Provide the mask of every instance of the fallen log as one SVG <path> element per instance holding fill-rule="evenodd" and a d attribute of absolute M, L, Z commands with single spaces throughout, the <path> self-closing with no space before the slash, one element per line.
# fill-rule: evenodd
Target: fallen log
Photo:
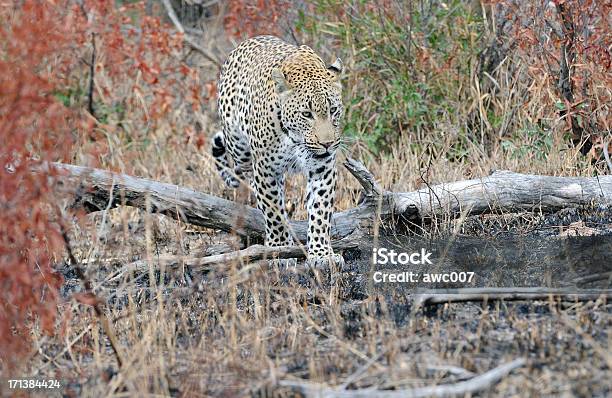
<path fill-rule="evenodd" d="M 54 163 L 53 165 L 58 171 L 57 185 L 60 192 L 74 197 L 73 206 L 82 208 L 88 212 L 104 211 L 122 205 L 126 205 L 161 214 L 195 225 L 229 232 L 233 230 L 240 236 L 255 238 L 261 238 L 264 233 L 263 216 L 259 210 L 238 203 L 183 187 L 149 179 L 114 173 L 109 171 L 66 164 Z"/>
<path fill-rule="evenodd" d="M 506 288 L 465 288 L 449 290 L 445 289 L 420 292 L 413 295 L 415 309 L 423 306 L 456 302 L 481 301 L 492 301 L 503 300 L 508 301 L 531 300 L 546 300 L 550 298 L 554 298 L 564 301 L 588 301 L 595 300 L 601 297 L 612 298 L 612 289 L 580 289 L 558 288 L 522 287 L 512 288 L 508 287 Z"/>
<path fill-rule="evenodd" d="M 318 385 L 314 383 L 302 381 L 284 380 L 279 380 L 278 385 L 284 387 L 288 387 L 298 391 L 306 397 L 329 398 L 363 398 L 367 397 L 376 398 L 391 398 L 400 397 L 405 398 L 438 397 L 451 397 L 462 396 L 485 390 L 491 387 L 512 371 L 525 365 L 527 361 L 523 358 L 519 358 L 467 380 L 451 384 L 421 387 L 397 390 L 378 390 L 373 388 L 357 390 L 350 390 L 339 388 L 335 388 Z"/>
<path fill-rule="evenodd" d="M 304 247 L 300 246 L 285 246 L 271 247 L 260 245 L 252 245 L 247 248 L 240 250 L 227 253 L 201 257 L 170 255 L 162 255 L 154 257 L 151 261 L 145 259 L 135 261 L 122 267 L 121 274 L 128 272 L 146 272 L 152 265 L 158 268 L 162 267 L 166 270 L 179 269 L 184 266 L 188 268 L 191 272 L 205 272 L 211 269 L 218 269 L 223 265 L 242 262 L 247 263 L 252 263 L 260 260 L 269 259 L 283 259 L 292 258 L 301 259 L 306 258 L 306 252 Z"/>
<path fill-rule="evenodd" d="M 442 184 L 433 186 L 429 189 L 422 189 L 414 192 L 392 193 L 396 211 L 401 212 L 412 206 L 417 206 L 422 217 L 434 216 L 446 214 L 457 216 L 465 212 L 469 215 L 496 212 L 537 211 L 549 212 L 568 207 L 598 204 L 612 205 L 612 176 L 586 177 L 559 177 L 521 174 L 503 170 L 495 171 L 488 177 Z"/>
<path fill-rule="evenodd" d="M 350 159 L 345 162 L 345 166 L 359 181 L 364 188 L 365 199 L 356 207 L 333 214 L 332 233 L 334 238 L 341 239 L 357 232 L 367 230 L 377 221 L 387 222 L 400 219 L 419 222 L 424 218 L 481 214 L 501 211 L 506 212 L 523 210 L 552 211 L 567 207 L 597 204 L 612 205 L 612 176 L 586 177 L 560 177 L 520 174 L 507 171 L 497 171 L 486 177 L 436 185 L 411 192 L 388 192 L 381 189 L 370 172 L 360 162 Z M 263 216 L 257 209 L 187 188 L 157 181 L 125 175 L 103 170 L 58 163 L 53 163 L 61 176 L 58 182 L 60 191 L 74 196 L 74 206 L 79 206 L 90 212 L 101 211 L 121 205 L 127 205 L 149 210 L 195 225 L 230 232 L 260 242 L 264 234 Z M 307 221 L 292 221 L 290 226 L 296 238 L 305 243 Z"/>

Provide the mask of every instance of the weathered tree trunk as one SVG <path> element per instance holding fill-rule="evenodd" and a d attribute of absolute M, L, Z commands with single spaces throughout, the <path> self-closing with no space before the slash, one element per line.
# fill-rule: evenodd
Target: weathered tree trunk
<path fill-rule="evenodd" d="M 261 238 L 264 233 L 263 217 L 259 210 L 221 198 L 187 188 L 148 179 L 113 173 L 105 170 L 55 163 L 54 165 L 63 176 L 58 179 L 59 191 L 74 195 L 74 206 L 81 207 L 89 212 L 101 211 L 123 205 L 131 206 L 168 216 L 190 224 L 226 231 L 234 231 L 241 236 L 256 238 Z"/>
<path fill-rule="evenodd" d="M 452 302 L 481 301 L 494 301 L 498 300 L 511 301 L 539 300 L 556 299 L 566 301 L 586 301 L 595 300 L 601 297 L 612 297 L 612 290 L 608 289 L 543 288 L 539 287 L 498 287 L 496 288 L 467 288 L 455 289 L 451 292 L 444 289 L 432 290 L 424 293 L 420 292 L 414 295 L 415 304 L 415 308 L 425 305 L 440 304 Z"/>
<path fill-rule="evenodd" d="M 401 212 L 410 206 L 415 205 L 424 217 L 450 213 L 456 215 L 463 213 L 469 214 L 481 214 L 499 211 L 509 212 L 523 210 L 532 211 L 553 211 L 567 207 L 600 204 L 612 205 L 612 176 L 586 177 L 558 177 L 521 174 L 508 171 L 495 171 L 488 177 L 442 184 L 412 192 L 392 194 L 395 202 L 396 211 Z"/>
<path fill-rule="evenodd" d="M 359 206 L 333 214 L 332 236 L 337 239 L 346 237 L 357 231 L 365 230 L 380 221 L 384 222 L 401 218 L 418 221 L 424 218 L 503 212 L 522 210 L 551 211 L 567 207 L 588 205 L 594 203 L 612 205 L 612 176 L 605 176 L 585 178 L 577 177 L 556 177 L 520 174 L 507 171 L 497 171 L 486 177 L 437 185 L 411 192 L 385 192 L 376 183 L 370 172 L 359 162 L 350 159 L 344 164 L 364 187 L 365 199 Z M 260 241 L 264 234 L 263 216 L 259 210 L 218 197 L 175 185 L 96 169 L 64 164 L 53 164 L 64 177 L 59 179 L 60 190 L 74 196 L 75 204 L 91 212 L 100 211 L 121 205 L 128 205 L 166 215 L 190 224 L 226 231 Z M 307 221 L 291 221 L 291 228 L 299 241 L 305 242 Z"/>

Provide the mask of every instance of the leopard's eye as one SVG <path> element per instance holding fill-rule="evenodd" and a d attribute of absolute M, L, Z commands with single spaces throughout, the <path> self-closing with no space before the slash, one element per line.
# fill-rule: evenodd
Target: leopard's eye
<path fill-rule="evenodd" d="M 331 108 L 330 106 L 330 113 L 331 115 L 335 115 L 337 113 L 338 109 L 336 106 L 332 106 Z"/>
<path fill-rule="evenodd" d="M 312 112 L 308 111 L 303 111 L 302 114 L 302 116 L 306 118 L 311 119 L 313 118 L 313 116 Z"/>

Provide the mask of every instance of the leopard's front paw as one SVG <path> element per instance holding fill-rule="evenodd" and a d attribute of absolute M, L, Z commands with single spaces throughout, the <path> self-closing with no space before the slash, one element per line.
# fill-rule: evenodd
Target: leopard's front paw
<path fill-rule="evenodd" d="M 297 259 L 295 258 L 290 258 L 286 259 L 278 259 L 270 260 L 270 263 L 275 266 L 279 266 L 286 269 L 291 267 L 295 268 L 297 265 Z"/>
<path fill-rule="evenodd" d="M 306 266 L 310 268 L 319 269 L 325 268 L 326 269 L 334 266 L 342 269 L 344 265 L 344 261 L 343 257 L 339 254 L 332 253 L 327 255 L 309 255 L 306 261 Z"/>

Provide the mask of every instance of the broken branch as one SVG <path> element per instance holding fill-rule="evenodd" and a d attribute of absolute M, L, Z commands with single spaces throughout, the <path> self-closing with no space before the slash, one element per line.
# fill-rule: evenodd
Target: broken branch
<path fill-rule="evenodd" d="M 595 300 L 601 297 L 612 297 L 612 290 L 608 289 L 585 289 L 549 288 L 469 288 L 455 289 L 450 292 L 447 290 L 432 290 L 425 293 L 419 293 L 414 295 L 415 303 L 415 308 L 425 305 L 441 304 L 451 302 L 484 301 L 504 300 L 508 301 L 525 300 L 544 300 L 552 297 L 567 301 L 584 301 Z"/>
<path fill-rule="evenodd" d="M 203 257 L 196 257 L 169 255 L 160 256 L 155 258 L 155 263 L 162 264 L 166 267 L 172 267 L 180 265 L 186 266 L 193 272 L 202 272 L 214 267 L 219 267 L 219 265 L 243 262 L 250 263 L 267 259 L 287 259 L 292 258 L 301 259 L 306 258 L 307 254 L 306 248 L 302 246 L 281 246 L 273 247 L 261 245 L 253 245 L 244 249 L 221 254 L 212 255 Z M 125 269 L 130 270 L 146 270 L 149 266 L 149 262 L 145 260 L 139 260 L 128 265 Z M 356 247 L 357 245 L 342 241 L 332 242 L 333 249 L 342 250 Z"/>
<path fill-rule="evenodd" d="M 190 36 L 186 33 L 185 29 L 182 25 L 177 16 L 169 0 L 162 0 L 163 5 L 166 9 L 168 16 L 175 26 L 176 29 L 183 35 L 183 39 L 190 47 L 199 52 L 206 58 L 213 63 L 218 67 L 221 67 L 221 64 L 217 57 L 209 51 L 201 46 Z"/>
<path fill-rule="evenodd" d="M 279 386 L 290 387 L 301 392 L 306 397 L 329 398 L 359 398 L 363 397 L 382 398 L 394 398 L 398 397 L 407 398 L 436 397 L 444 397 L 461 396 L 488 389 L 512 371 L 526 364 L 526 359 L 520 358 L 495 368 L 471 379 L 452 384 L 441 385 L 391 391 L 387 391 L 372 389 L 350 390 L 332 388 L 323 386 L 319 386 L 313 383 L 298 381 L 280 380 Z"/>

